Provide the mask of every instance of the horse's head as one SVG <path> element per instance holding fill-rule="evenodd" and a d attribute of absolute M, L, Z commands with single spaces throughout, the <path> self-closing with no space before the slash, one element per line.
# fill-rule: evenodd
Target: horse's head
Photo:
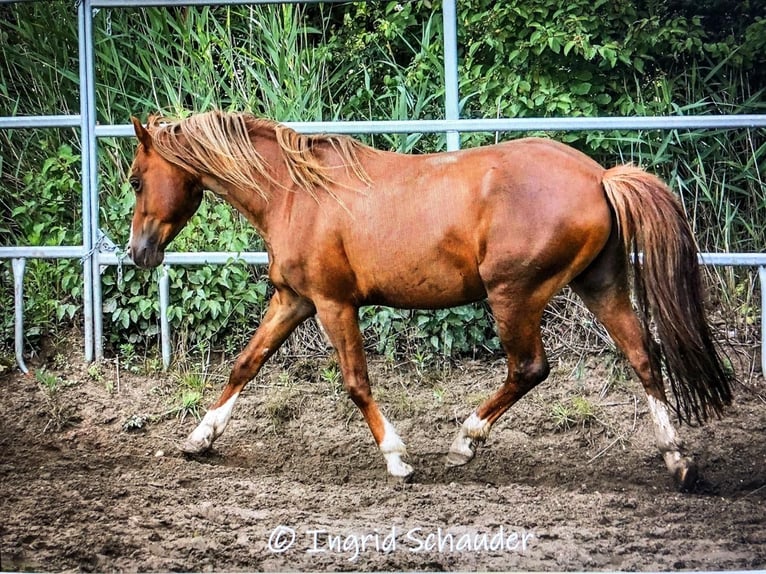
<path fill-rule="evenodd" d="M 202 186 L 199 178 L 164 158 L 155 147 L 152 134 L 135 118 L 131 118 L 139 142 L 129 178 L 136 200 L 131 226 L 128 254 L 139 267 L 154 267 L 162 263 L 166 246 L 178 234 L 200 205 L 202 197 Z"/>

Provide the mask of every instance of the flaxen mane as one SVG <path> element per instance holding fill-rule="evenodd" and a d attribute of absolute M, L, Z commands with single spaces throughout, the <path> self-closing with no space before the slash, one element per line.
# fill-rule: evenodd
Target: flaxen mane
<path fill-rule="evenodd" d="M 272 166 L 267 165 L 252 143 L 251 134 L 257 132 L 273 133 L 275 139 L 283 153 L 290 180 L 298 187 L 315 197 L 318 190 L 324 190 L 335 196 L 332 187 L 337 184 L 329 167 L 323 164 L 317 152 L 319 146 L 329 146 L 340 157 L 349 172 L 365 183 L 367 179 L 358 157 L 358 152 L 364 145 L 349 137 L 336 135 L 303 135 L 282 124 L 242 113 L 237 114 L 214 111 L 178 120 L 151 116 L 148 127 L 153 139 L 154 148 L 165 159 L 194 174 L 210 173 L 241 189 L 252 189 L 268 200 L 267 186 L 283 186 L 275 179 Z"/>

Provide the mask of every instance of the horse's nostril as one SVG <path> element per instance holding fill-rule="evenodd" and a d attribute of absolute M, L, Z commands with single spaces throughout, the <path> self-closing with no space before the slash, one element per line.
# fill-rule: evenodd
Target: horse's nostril
<path fill-rule="evenodd" d="M 126 249 L 126 253 L 137 266 L 143 268 L 152 268 L 161 264 L 164 259 L 164 249 L 154 242 L 140 237 L 139 239 L 130 243 Z"/>

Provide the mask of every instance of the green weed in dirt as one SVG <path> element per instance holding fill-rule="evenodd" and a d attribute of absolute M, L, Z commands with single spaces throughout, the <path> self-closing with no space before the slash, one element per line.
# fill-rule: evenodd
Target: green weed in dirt
<path fill-rule="evenodd" d="M 67 405 L 62 395 L 64 391 L 67 387 L 71 387 L 74 383 L 66 380 L 44 368 L 35 371 L 35 379 L 45 398 L 44 415 L 48 419 L 43 432 L 57 432 L 70 425 L 75 421 L 75 409 L 71 405 Z"/>
<path fill-rule="evenodd" d="M 559 402 L 553 405 L 550 415 L 557 431 L 566 431 L 575 428 L 585 428 L 597 420 L 598 411 L 598 407 L 588 399 L 582 396 L 575 396 L 565 402 Z"/>
<path fill-rule="evenodd" d="M 321 369 L 319 375 L 322 382 L 326 384 L 331 394 L 336 395 L 343 392 L 343 383 L 339 365 L 334 357 Z"/>
<path fill-rule="evenodd" d="M 173 404 L 169 413 L 184 421 L 187 416 L 191 416 L 196 419 L 200 419 L 203 406 L 202 401 L 207 384 L 207 380 L 204 374 L 192 371 L 177 372 L 174 376 L 176 387 L 172 400 Z"/>

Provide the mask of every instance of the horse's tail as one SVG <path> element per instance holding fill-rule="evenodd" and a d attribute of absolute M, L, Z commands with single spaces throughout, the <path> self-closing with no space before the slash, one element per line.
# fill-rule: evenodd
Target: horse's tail
<path fill-rule="evenodd" d="M 619 234 L 622 238 L 627 256 L 633 253 L 633 274 L 635 294 L 653 371 L 657 378 L 663 370 L 670 382 L 675 401 L 674 410 L 682 421 L 702 423 L 712 414 L 721 415 L 724 405 L 731 403 L 731 378 L 713 341 L 704 313 L 703 296 L 696 243 L 680 203 L 662 180 L 634 166 L 617 166 L 605 172 L 602 183 L 608 199 L 616 215 Z M 654 344 L 650 328 L 653 323 L 660 344 Z"/>

